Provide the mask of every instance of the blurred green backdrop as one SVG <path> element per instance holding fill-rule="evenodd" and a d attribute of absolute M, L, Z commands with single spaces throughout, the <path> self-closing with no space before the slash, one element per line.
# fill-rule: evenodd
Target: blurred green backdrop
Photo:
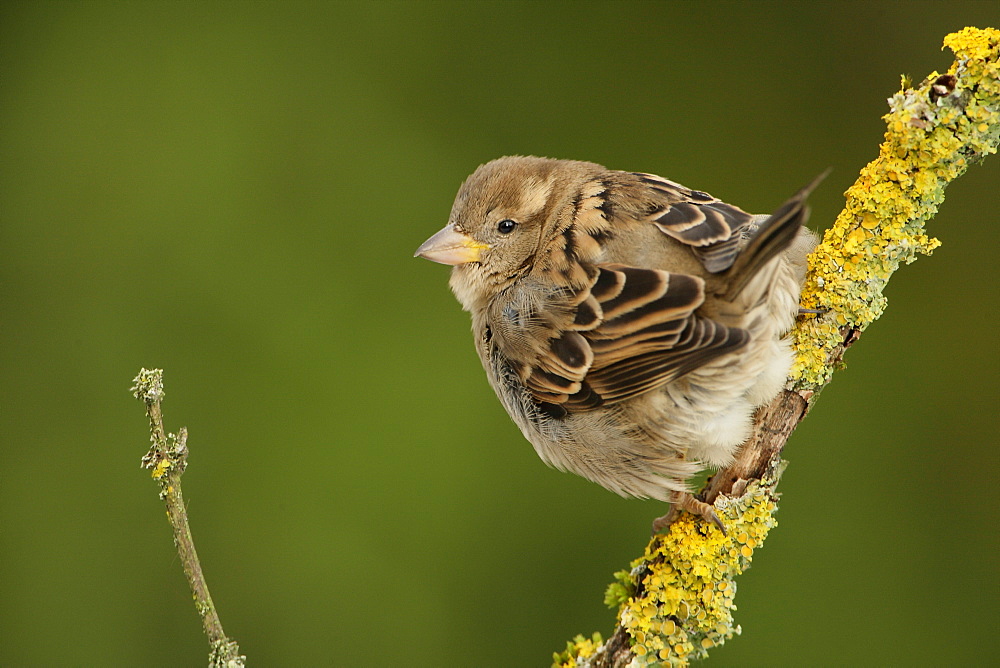
<path fill-rule="evenodd" d="M 148 444 L 145 418 L 127 388 L 140 366 L 166 368 L 168 428 L 190 427 L 193 458 L 185 480 L 195 535 L 224 624 L 256 666 L 544 666 L 574 633 L 612 630 L 614 615 L 600 603 L 611 574 L 640 552 L 660 504 L 624 500 L 580 479 L 545 468 L 495 401 L 473 352 L 468 322 L 446 287 L 447 269 L 410 257 L 416 246 L 445 222 L 457 186 L 478 164 L 503 154 L 521 153 L 594 160 L 616 168 L 657 172 L 755 211 L 767 211 L 828 165 L 836 169 L 814 198 L 814 227 L 828 225 L 859 168 L 876 155 L 886 103 L 904 72 L 917 79 L 952 62 L 939 48 L 945 33 L 970 25 L 1000 27 L 996 2 L 927 3 L 111 3 L 4 2 L 0 11 L 0 198 L 2 407 L 0 411 L 0 665 L 204 665 L 207 650 L 152 482 L 137 465 Z M 996 664 L 998 649 L 998 488 L 996 284 L 1000 158 L 992 158 L 955 183 L 931 230 L 945 246 L 895 276 L 887 315 L 868 332 L 789 447 L 779 527 L 740 584 L 738 619 L 745 634 L 712 655 L 716 665 Z"/>

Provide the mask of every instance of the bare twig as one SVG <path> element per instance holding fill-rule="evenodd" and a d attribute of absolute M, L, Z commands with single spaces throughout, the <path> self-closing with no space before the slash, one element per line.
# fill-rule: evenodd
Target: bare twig
<path fill-rule="evenodd" d="M 160 498 L 165 502 L 168 518 L 173 530 L 175 544 L 199 614 L 210 643 L 209 668 L 242 668 L 245 664 L 245 657 L 239 654 L 238 643 L 226 636 L 206 583 L 191 533 L 181 486 L 181 477 L 187 465 L 187 429 L 182 427 L 176 435 L 165 431 L 161 406 L 164 395 L 162 377 L 163 372 L 159 369 L 148 370 L 143 368 L 133 382 L 132 392 L 134 397 L 144 402 L 150 423 L 151 448 L 142 459 L 142 466 L 152 470 L 152 476 L 160 486 Z"/>

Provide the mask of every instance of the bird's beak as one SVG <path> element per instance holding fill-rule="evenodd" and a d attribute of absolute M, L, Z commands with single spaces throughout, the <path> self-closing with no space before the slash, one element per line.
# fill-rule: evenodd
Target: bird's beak
<path fill-rule="evenodd" d="M 456 265 L 479 261 L 481 250 L 488 248 L 488 245 L 480 243 L 464 233 L 457 231 L 453 225 L 449 224 L 430 238 L 419 247 L 413 256 L 448 265 Z"/>

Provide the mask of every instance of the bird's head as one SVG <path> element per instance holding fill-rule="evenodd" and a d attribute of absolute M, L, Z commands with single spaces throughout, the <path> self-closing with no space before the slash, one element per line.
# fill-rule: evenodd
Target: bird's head
<path fill-rule="evenodd" d="M 585 181 L 601 168 L 597 165 L 533 157 L 514 156 L 499 158 L 479 167 L 462 185 L 456 197 L 447 225 L 418 248 L 415 255 L 437 262 L 454 266 L 451 281 L 452 288 L 465 310 L 474 310 L 507 286 L 532 272 L 541 252 L 555 236 L 572 222 L 575 198 Z"/>

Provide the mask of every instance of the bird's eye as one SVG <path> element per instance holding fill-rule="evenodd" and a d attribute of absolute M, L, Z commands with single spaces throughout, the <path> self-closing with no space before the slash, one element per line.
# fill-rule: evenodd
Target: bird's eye
<path fill-rule="evenodd" d="M 509 219 L 505 219 L 500 221 L 497 225 L 497 230 L 502 234 L 508 234 L 512 232 L 516 226 L 516 222 Z"/>

